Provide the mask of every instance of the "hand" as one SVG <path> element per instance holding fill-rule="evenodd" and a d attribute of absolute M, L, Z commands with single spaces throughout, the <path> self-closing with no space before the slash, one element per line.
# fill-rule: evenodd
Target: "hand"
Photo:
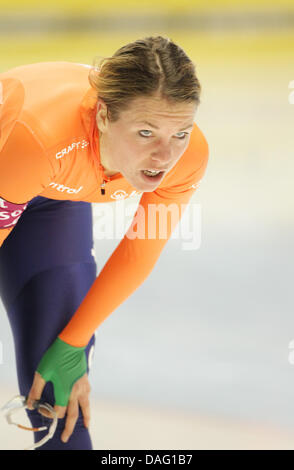
<path fill-rule="evenodd" d="M 65 414 L 67 414 L 64 431 L 61 436 L 62 442 L 67 442 L 73 431 L 77 421 L 79 413 L 79 404 L 83 413 L 84 426 L 88 429 L 90 421 L 90 412 L 89 395 L 91 390 L 87 373 L 85 373 L 81 378 L 76 381 L 72 388 L 67 407 L 55 405 L 54 408 L 57 414 L 58 418 L 64 418 Z M 29 409 L 33 409 L 32 404 L 34 400 L 40 399 L 46 382 L 38 372 L 35 372 L 34 380 L 27 399 L 27 405 Z"/>
<path fill-rule="evenodd" d="M 88 395 L 90 391 L 87 374 L 87 360 L 85 352 L 85 346 L 81 347 L 73 346 L 63 341 L 58 336 L 44 354 L 41 359 L 36 369 L 33 384 L 29 393 L 27 402 L 27 406 L 31 407 L 34 399 L 39 399 L 45 386 L 46 382 L 51 381 L 54 389 L 55 404 L 54 408 L 58 414 L 58 418 L 63 418 L 67 412 L 66 426 L 62 435 L 63 443 L 67 440 L 72 433 L 78 417 L 79 409 L 79 404 L 81 404 L 84 417 L 84 424 L 88 426 L 90 417 Z"/>

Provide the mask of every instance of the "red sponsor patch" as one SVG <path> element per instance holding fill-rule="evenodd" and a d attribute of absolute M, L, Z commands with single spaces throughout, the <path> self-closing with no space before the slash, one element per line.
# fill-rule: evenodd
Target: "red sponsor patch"
<path fill-rule="evenodd" d="M 0 229 L 6 229 L 11 227 L 15 225 L 26 208 L 27 207 L 27 203 L 23 204 L 16 204 L 9 202 L 4 199 L 3 200 L 0 196 Z"/>

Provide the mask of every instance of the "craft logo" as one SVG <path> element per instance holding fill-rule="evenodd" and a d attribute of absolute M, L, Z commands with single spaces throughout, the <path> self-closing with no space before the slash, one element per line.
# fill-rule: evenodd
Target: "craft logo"
<path fill-rule="evenodd" d="M 74 142 L 70 145 L 66 147 L 60 151 L 56 153 L 56 159 L 59 159 L 63 157 L 75 149 L 78 150 L 87 148 L 89 144 L 89 142 L 85 140 L 83 140 L 79 142 Z"/>
<path fill-rule="evenodd" d="M 27 207 L 27 203 L 23 204 L 16 204 L 9 202 L 4 199 L 0 198 L 0 229 L 6 229 L 11 227 L 15 225 L 26 208 Z"/>

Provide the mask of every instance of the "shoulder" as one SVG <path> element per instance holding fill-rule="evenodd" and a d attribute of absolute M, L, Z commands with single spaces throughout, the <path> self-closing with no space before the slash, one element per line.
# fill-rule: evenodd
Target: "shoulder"
<path fill-rule="evenodd" d="M 84 93 L 89 87 L 88 78 L 90 67 L 86 65 L 67 62 L 44 62 L 26 65 L 11 69 L 5 72 L 0 74 L 0 81 L 9 79 L 19 83 L 23 87 L 24 93 L 24 105 L 28 108 L 36 108 L 36 111 L 42 109 L 42 105 L 59 104 L 59 107 L 62 107 L 63 103 L 62 97 L 66 100 L 74 99 L 74 97 Z"/>
<path fill-rule="evenodd" d="M 42 62 L 27 64 L 12 68 L 4 72 L 0 73 L 0 79 L 5 78 L 17 78 L 25 84 L 30 81 L 45 80 L 52 80 L 54 81 L 63 78 L 63 82 L 67 81 L 69 77 L 72 80 L 80 76 L 88 76 L 91 66 L 87 64 L 83 64 L 63 61 L 52 61 L 50 62 Z"/>
<path fill-rule="evenodd" d="M 22 111 L 24 104 L 25 95 L 24 88 L 22 84 L 19 80 L 14 78 L 8 77 L 3 78 L 0 73 L 0 152 L 3 147 L 9 136 L 14 126 L 16 121 L 20 115 Z"/>
<path fill-rule="evenodd" d="M 17 118 L 24 122 L 42 142 L 44 146 L 49 148 L 57 142 L 62 141 L 71 137 L 73 133 L 80 132 L 80 106 L 83 98 L 89 87 L 88 75 L 89 75 L 90 66 L 85 64 L 80 64 L 68 62 L 41 62 L 17 67 L 0 74 L 0 84 L 8 80 L 18 84 L 18 88 L 22 90 L 22 106 Z M 15 95 L 13 99 L 16 100 L 17 91 L 15 89 L 13 93 Z"/>

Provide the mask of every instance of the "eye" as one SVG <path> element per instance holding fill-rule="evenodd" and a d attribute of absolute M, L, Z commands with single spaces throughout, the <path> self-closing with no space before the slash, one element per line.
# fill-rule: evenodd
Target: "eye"
<path fill-rule="evenodd" d="M 142 133 L 152 133 L 152 131 L 146 130 L 141 130 L 140 132 L 139 130 L 139 135 L 143 137 L 148 137 L 151 135 L 142 135 Z M 179 132 L 181 133 L 177 133 L 177 135 L 181 134 L 182 136 L 180 137 L 176 137 L 181 140 L 182 140 L 189 134 L 185 132 Z"/>
<path fill-rule="evenodd" d="M 181 140 L 182 140 L 189 134 L 185 132 L 181 132 L 176 135 L 181 134 L 182 134 L 182 137 L 177 137 Z"/>
<path fill-rule="evenodd" d="M 148 133 L 151 133 L 151 131 L 146 130 L 141 130 L 143 131 L 139 131 L 139 135 L 141 135 L 143 137 L 150 137 L 148 136 L 140 134 L 143 132 L 146 133 L 150 132 Z"/>

